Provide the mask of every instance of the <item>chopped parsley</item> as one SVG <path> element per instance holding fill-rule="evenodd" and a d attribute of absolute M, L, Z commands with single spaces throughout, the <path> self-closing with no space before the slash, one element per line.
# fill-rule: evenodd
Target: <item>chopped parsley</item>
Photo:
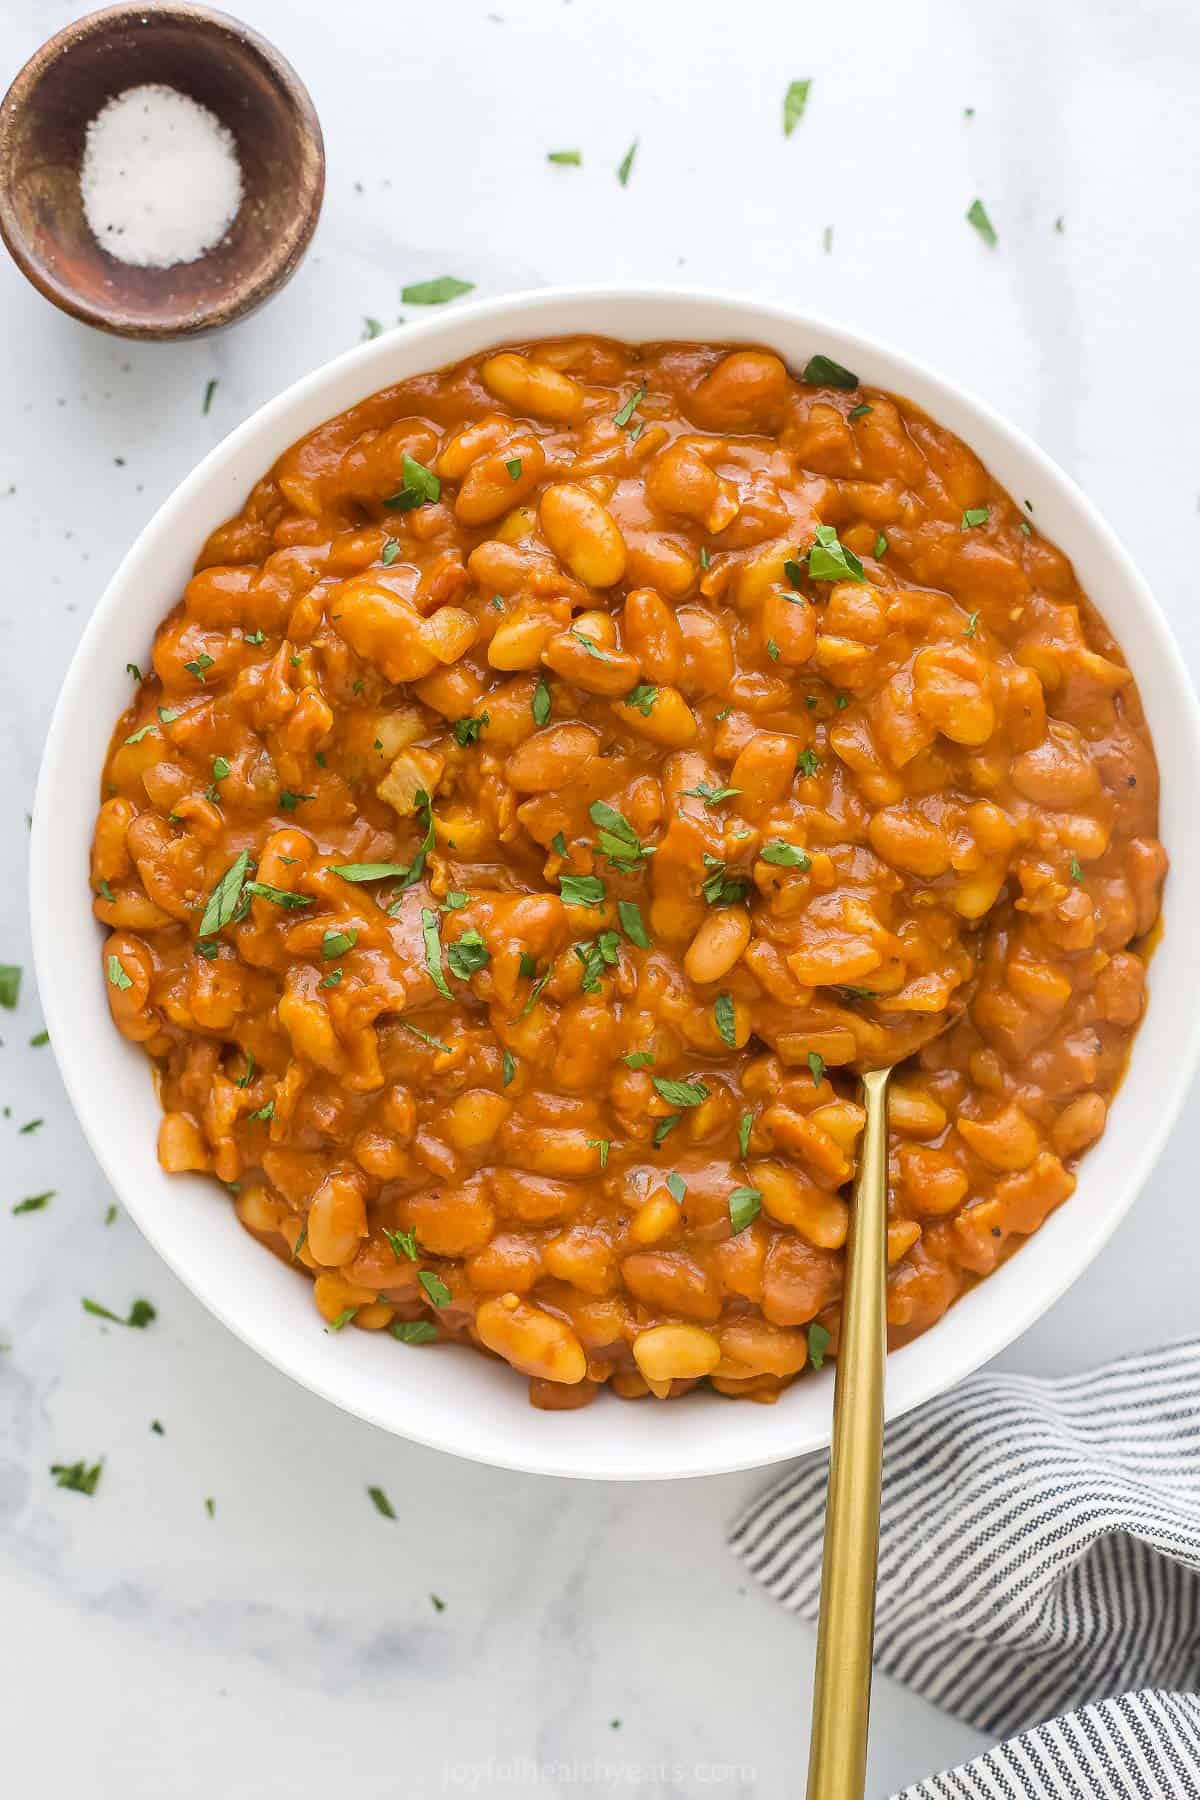
<path fill-rule="evenodd" d="M 541 728 L 547 723 L 551 715 L 552 705 L 550 690 L 544 674 L 538 678 L 531 703 L 531 711 L 535 724 Z"/>
<path fill-rule="evenodd" d="M 219 383 L 216 378 L 210 378 L 206 385 L 201 414 L 206 415 L 210 412 L 212 401 Z"/>
<path fill-rule="evenodd" d="M 807 105 L 811 84 L 811 79 L 792 80 L 786 89 L 783 105 L 783 128 L 785 137 L 789 137 L 803 117 Z"/>
<path fill-rule="evenodd" d="M 976 198 L 967 211 L 965 218 L 979 234 L 989 248 L 994 248 L 998 241 L 998 236 L 985 207 L 981 199 Z"/>
<path fill-rule="evenodd" d="M 825 524 L 815 526 L 815 541 L 808 554 L 808 573 L 811 580 L 831 582 L 849 580 L 865 584 L 866 578 L 862 562 L 851 550 L 840 542 L 836 528 Z"/>
<path fill-rule="evenodd" d="M 819 353 L 810 358 L 803 372 L 803 381 L 815 385 L 826 385 L 849 391 L 860 385 L 857 375 L 831 358 Z"/>
<path fill-rule="evenodd" d="M 340 1311 L 336 1317 L 330 1322 L 328 1329 L 339 1333 L 354 1318 L 359 1308 L 355 1305 L 348 1305 Z"/>
<path fill-rule="evenodd" d="M 419 1261 L 420 1253 L 415 1231 L 392 1231 L 384 1228 L 384 1235 L 387 1240 L 397 1263 L 406 1259 L 415 1263 Z"/>
<path fill-rule="evenodd" d="M 760 1190 L 744 1185 L 732 1190 L 727 1201 L 732 1235 L 737 1235 L 753 1222 L 761 1210 L 762 1195 Z"/>
<path fill-rule="evenodd" d="M 638 1070 L 654 1064 L 654 1055 L 648 1052 L 639 1051 L 625 1053 L 621 1058 L 631 1070 Z"/>
<path fill-rule="evenodd" d="M 649 717 L 660 692 L 659 687 L 640 682 L 624 699 L 624 704 L 638 711 L 645 717 Z"/>
<path fill-rule="evenodd" d="M 107 960 L 107 978 L 109 983 L 119 990 L 129 990 L 133 984 L 117 954 L 111 953 Z"/>
<path fill-rule="evenodd" d="M 672 1171 L 666 1177 L 665 1186 L 677 1204 L 682 1204 L 687 1192 L 686 1182 L 678 1172 Z"/>
<path fill-rule="evenodd" d="M 742 790 L 735 787 L 721 787 L 701 782 L 695 788 L 680 790 L 683 794 L 702 799 L 707 807 L 712 808 L 726 800 L 740 794 Z"/>
<path fill-rule="evenodd" d="M 475 284 L 452 276 L 444 276 L 426 281 L 407 285 L 401 289 L 401 303 L 408 305 L 433 305 L 444 304 L 473 291 Z"/>
<path fill-rule="evenodd" d="M 561 875 L 559 879 L 561 897 L 566 904 L 593 907 L 600 907 L 606 899 L 606 886 L 601 878 L 590 875 Z"/>
<path fill-rule="evenodd" d="M 816 751 L 811 747 L 799 753 L 796 763 L 796 773 L 806 779 L 813 778 L 819 773 L 821 766 L 820 760 Z"/>
<path fill-rule="evenodd" d="M 985 524 L 989 517 L 989 509 L 986 505 L 981 507 L 965 509 L 962 514 L 960 530 L 964 531 Z"/>
<path fill-rule="evenodd" d="M 722 992 L 717 998 L 714 1004 L 714 1021 L 718 1034 L 731 1049 L 736 1047 L 735 1011 L 732 996 L 727 992 Z"/>
<path fill-rule="evenodd" d="M 18 965 L 0 964 L 0 1006 L 11 1011 L 17 1008 L 23 969 Z"/>
<path fill-rule="evenodd" d="M 354 947 L 358 937 L 357 928 L 350 928 L 344 931 L 326 930 L 322 939 L 321 950 L 323 959 L 329 962 Z"/>
<path fill-rule="evenodd" d="M 809 1051 L 806 1058 L 814 1087 L 820 1087 L 825 1075 L 825 1063 L 823 1057 L 815 1051 Z"/>
<path fill-rule="evenodd" d="M 505 468 L 511 479 L 515 482 L 520 478 L 522 471 L 522 460 L 520 457 L 506 460 L 505 464 Z"/>
<path fill-rule="evenodd" d="M 670 1105 L 691 1108 L 701 1105 L 709 1096 L 709 1091 L 703 1082 L 698 1079 L 690 1081 L 655 1076 L 653 1080 L 653 1085 L 661 1097 Z"/>
<path fill-rule="evenodd" d="M 515 1077 L 516 1063 L 511 1051 L 505 1049 L 502 1060 L 502 1084 L 505 1088 L 510 1085 Z"/>
<path fill-rule="evenodd" d="M 384 566 L 391 566 L 398 558 L 401 552 L 401 546 L 399 540 L 392 538 L 388 538 L 382 547 L 381 556 L 381 561 Z"/>
<path fill-rule="evenodd" d="M 561 166 L 582 166 L 582 153 L 578 150 L 564 150 L 547 153 L 547 159 L 549 163 Z"/>
<path fill-rule="evenodd" d="M 427 970 L 436 989 L 447 999 L 453 998 L 443 967 L 442 952 L 438 914 L 424 906 L 421 910 L 421 920 Z"/>
<path fill-rule="evenodd" d="M 738 903 L 744 898 L 749 885 L 744 878 L 729 875 L 725 861 L 706 853 L 704 857 L 705 866 L 711 871 L 702 884 L 701 891 L 706 902 L 710 907 L 718 908 Z"/>
<path fill-rule="evenodd" d="M 433 1304 L 439 1308 L 448 1305 L 452 1298 L 451 1290 L 436 1272 L 422 1269 L 418 1275 L 419 1282 Z"/>
<path fill-rule="evenodd" d="M 395 493 L 383 500 L 383 505 L 388 508 L 401 511 L 415 510 L 423 505 L 438 502 L 442 488 L 439 478 L 405 451 L 402 455 L 402 487 Z"/>
<path fill-rule="evenodd" d="M 626 900 L 619 900 L 617 906 L 618 920 L 627 937 L 636 946 L 645 950 L 650 949 L 650 940 L 637 902 Z"/>
<path fill-rule="evenodd" d="M 130 674 L 135 681 L 140 682 L 145 678 L 138 664 L 129 661 L 126 665 L 126 672 Z"/>
<path fill-rule="evenodd" d="M 393 863 L 357 863 L 345 865 L 331 865 L 331 872 L 352 883 L 361 883 L 397 877 L 407 876 L 410 866 Z"/>
<path fill-rule="evenodd" d="M 50 1474 L 55 1477 L 55 1482 L 58 1487 L 90 1496 L 94 1495 L 102 1473 L 103 1460 L 88 1468 L 82 1460 L 70 1465 L 55 1464 L 50 1466 Z"/>
<path fill-rule="evenodd" d="M 873 412 L 873 407 L 869 404 L 864 402 L 858 404 L 850 410 L 847 416 L 848 421 L 853 421 L 860 417 Z"/>
<path fill-rule="evenodd" d="M 208 669 L 214 666 L 214 659 L 205 653 L 201 653 L 198 657 L 185 663 L 184 668 L 203 684 Z"/>
<path fill-rule="evenodd" d="M 979 614 L 976 610 L 968 616 L 968 621 L 963 633 L 964 637 L 971 638 L 975 636 L 977 632 L 979 620 Z"/>
<path fill-rule="evenodd" d="M 402 1027 L 428 1047 L 442 1053 L 449 1054 L 450 1047 L 440 1040 L 425 1032 L 408 1021 L 401 1020 Z"/>
<path fill-rule="evenodd" d="M 312 800 L 315 796 L 311 793 L 298 793 L 282 790 L 279 797 L 282 810 L 290 812 L 294 812 L 300 804 Z"/>
<path fill-rule="evenodd" d="M 261 898 L 286 910 L 291 910 L 313 905 L 312 897 L 256 881 L 249 881 L 244 884 L 243 895 Z"/>
<path fill-rule="evenodd" d="M 647 383 L 644 379 L 639 386 L 614 415 L 614 422 L 618 427 L 625 428 L 630 424 L 634 413 L 645 397 L 647 392 Z"/>
<path fill-rule="evenodd" d="M 599 1152 L 599 1166 L 602 1171 L 606 1169 L 612 1140 L 600 1139 L 586 1139 L 585 1141 L 588 1147 L 596 1148 Z"/>
<path fill-rule="evenodd" d="M 582 970 L 582 992 L 590 994 L 600 991 L 601 979 L 607 968 L 617 965 L 619 961 L 619 939 L 616 932 L 610 930 L 600 934 L 597 940 L 589 940 L 572 946 L 574 955 L 580 962 Z"/>
<path fill-rule="evenodd" d="M 622 872 L 629 872 L 639 860 L 647 858 L 655 853 L 655 846 L 644 845 L 633 828 L 621 813 L 606 802 L 597 799 L 589 806 L 589 817 L 599 829 L 599 850 L 608 858 L 611 865 Z"/>
<path fill-rule="evenodd" d="M 822 1368 L 825 1357 L 831 1338 L 831 1333 L 823 1326 L 815 1322 L 809 1326 L 807 1335 L 809 1359 L 812 1367 L 818 1371 Z"/>
<path fill-rule="evenodd" d="M 745 1111 L 739 1121 L 738 1138 L 741 1157 L 745 1159 L 748 1153 L 749 1142 L 754 1120 L 754 1114 L 750 1111 Z"/>
<path fill-rule="evenodd" d="M 389 1327 L 392 1334 L 399 1341 L 410 1344 L 420 1344 L 436 1340 L 438 1335 L 436 1327 L 431 1321 L 422 1319 L 413 1321 L 394 1320 Z"/>
<path fill-rule="evenodd" d="M 610 654 L 599 646 L 592 637 L 571 627 L 570 635 L 585 648 L 588 655 L 597 660 L 607 663 L 613 660 Z"/>
<path fill-rule="evenodd" d="M 250 867 L 250 852 L 244 849 L 221 877 L 208 899 L 201 921 L 199 932 L 201 938 L 214 936 L 233 920 L 238 911 Z"/>
<path fill-rule="evenodd" d="M 366 1490 L 377 1512 L 386 1519 L 395 1520 L 397 1516 L 384 1490 L 378 1486 L 368 1486 Z"/>
<path fill-rule="evenodd" d="M 805 873 L 811 868 L 811 857 L 804 849 L 779 839 L 775 839 L 764 845 L 760 852 L 761 859 L 770 864 L 783 867 L 794 867 Z"/>
<path fill-rule="evenodd" d="M 1072 854 L 1070 860 L 1070 878 L 1073 883 L 1081 883 L 1083 879 L 1083 871 L 1079 861 L 1076 855 Z"/>
<path fill-rule="evenodd" d="M 678 1126 L 682 1117 L 682 1113 L 672 1113 L 660 1119 L 655 1127 L 653 1135 L 653 1143 L 656 1148 L 660 1147 L 670 1133 Z"/>
<path fill-rule="evenodd" d="M 145 1329 L 157 1316 L 156 1308 L 146 1299 L 134 1299 L 128 1315 L 123 1317 L 100 1304 L 85 1297 L 82 1301 L 83 1310 L 93 1316 L 134 1329 Z"/>
<path fill-rule="evenodd" d="M 27 1197 L 12 1206 L 11 1211 L 13 1216 L 44 1210 L 56 1195 L 57 1190 L 50 1190 Z"/>
<path fill-rule="evenodd" d="M 453 735 L 457 744 L 462 748 L 477 742 L 484 727 L 490 723 L 489 713 L 485 710 L 481 714 L 461 718 L 453 724 Z"/>
<path fill-rule="evenodd" d="M 447 948 L 447 959 L 451 972 L 461 980 L 469 980 L 474 973 L 486 966 L 491 956 L 478 929 L 470 928 L 461 934 L 459 938 Z"/>
<path fill-rule="evenodd" d="M 639 140 L 635 139 L 627 151 L 617 169 L 617 179 L 622 187 L 627 186 L 633 167 Z"/>
<path fill-rule="evenodd" d="M 885 533 L 881 532 L 877 535 L 874 543 L 872 552 L 873 556 L 876 560 L 880 559 L 887 551 L 889 547 L 889 541 Z"/>

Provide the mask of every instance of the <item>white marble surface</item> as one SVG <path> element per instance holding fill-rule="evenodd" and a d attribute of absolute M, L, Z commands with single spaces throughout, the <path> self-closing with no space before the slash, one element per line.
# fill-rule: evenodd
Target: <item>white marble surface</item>
<path fill-rule="evenodd" d="M 991 6 L 849 0 L 833 9 L 711 0 L 453 0 L 423 8 L 360 0 L 241 0 L 237 9 L 287 52 L 310 85 L 328 137 L 329 195 L 314 251 L 292 286 L 260 316 L 218 339 L 174 348 L 125 346 L 61 318 L 0 258 L 0 671 L 6 752 L 0 765 L 0 961 L 28 962 L 24 824 L 49 711 L 84 617 L 138 527 L 196 459 L 266 396 L 359 337 L 364 314 L 395 321 L 401 282 L 452 271 L 491 293 L 526 282 L 685 279 L 793 301 L 879 334 L 963 380 L 1031 431 L 1098 501 L 1154 583 L 1195 668 L 1200 662 L 1194 571 L 1200 485 L 1200 368 L 1193 351 L 1199 18 L 1171 0 L 994 0 Z M 105 1226 L 109 1194 L 69 1114 L 28 979 L 17 1014 L 0 1016 L 0 1620 L 0 1755 L 3 1792 L 188 1800 L 456 1793 L 785 1796 L 803 1785 L 812 1637 L 745 1585 L 722 1544 L 725 1524 L 760 1476 L 628 1489 L 549 1482 L 471 1467 L 382 1436 L 299 1391 L 226 1335 L 160 1265 L 124 1216 Z M 1193 1200 L 1200 1116 L 1193 1104 L 1137 1211 L 1079 1286 L 1001 1360 L 1012 1368 L 1069 1370 L 1195 1323 Z M 979 1740 L 893 1685 L 877 1686 L 870 1795 L 967 1754 Z M 53 0 L 9 0 L 0 19 L 0 80 L 78 9 Z M 146 1333 L 104 1327 L 80 1311 L 85 1293 L 118 1308 L 145 1294 L 160 1312 Z M 94 1500 L 55 1489 L 47 1465 L 105 1456 Z M 791 77 L 813 78 L 809 115 L 785 143 L 780 98 Z M 962 220 L 979 193 L 1001 236 L 990 252 Z M 58 1192 L 47 1211 L 12 1218 L 9 1203 L 46 1187 Z M 363 1490 L 384 1485 L 400 1519 L 377 1518 Z M 549 168 L 546 151 L 579 146 L 583 169 Z M 613 172 L 633 136 L 641 145 L 627 190 Z"/>

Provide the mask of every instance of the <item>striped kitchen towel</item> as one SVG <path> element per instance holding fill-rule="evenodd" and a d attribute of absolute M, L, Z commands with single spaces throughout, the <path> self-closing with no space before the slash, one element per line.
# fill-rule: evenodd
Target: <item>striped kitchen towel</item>
<path fill-rule="evenodd" d="M 886 1438 L 875 1658 L 878 1668 L 983 1732 L 1024 1734 L 981 1759 L 907 1790 L 905 1800 L 947 1796 L 1080 1796 L 1110 1800 L 1200 1800 L 1200 1398 L 1200 1338 L 1125 1358 L 1089 1374 L 1057 1380 L 981 1374 L 888 1428 Z M 772 1595 L 810 1621 L 817 1617 L 827 1457 L 799 1464 L 747 1510 L 732 1532 L 732 1547 Z"/>

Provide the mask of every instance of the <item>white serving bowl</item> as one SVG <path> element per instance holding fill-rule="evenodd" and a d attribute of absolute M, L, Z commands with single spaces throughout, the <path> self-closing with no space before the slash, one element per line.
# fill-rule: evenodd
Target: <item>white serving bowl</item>
<path fill-rule="evenodd" d="M 1089 1265 L 1141 1188 L 1179 1111 L 1200 1050 L 1200 839 L 1192 815 L 1200 748 L 1200 712 L 1165 620 L 1130 558 L 1081 492 L 1021 433 L 952 384 L 877 343 L 804 315 L 735 297 L 680 290 L 539 291 L 451 309 L 352 349 L 268 403 L 209 454 L 160 509 L 130 550 L 96 608 L 69 669 L 47 739 L 34 812 L 31 877 L 35 957 L 45 1018 L 69 1094 L 87 1137 L 114 1190 L 160 1254 L 211 1312 L 279 1369 L 349 1412 L 423 1444 L 495 1465 L 566 1476 L 633 1480 L 701 1475 L 769 1464 L 828 1444 L 833 1372 L 804 1378 L 768 1408 L 700 1393 L 669 1405 L 623 1403 L 604 1393 L 581 1412 L 543 1413 L 528 1405 L 525 1381 L 504 1365 L 460 1348 L 412 1350 L 376 1334 L 324 1331 L 305 1281 L 247 1238 L 225 1193 L 209 1178 L 164 1175 L 155 1156 L 160 1110 L 145 1054 L 120 1036 L 109 1018 L 88 881 L 88 859 L 101 771 L 113 722 L 130 698 L 126 661 L 145 662 L 156 626 L 178 598 L 209 530 L 239 509 L 252 486 L 296 438 L 385 385 L 507 342 L 589 332 L 634 342 L 673 339 L 768 344 L 796 368 L 819 350 L 853 368 L 863 380 L 909 397 L 972 446 L 1007 491 L 1033 502 L 1038 527 L 1066 552 L 1118 638 L 1140 686 L 1163 775 L 1161 833 L 1171 855 L 1164 939 L 1152 962 L 1148 1013 L 1135 1045 L 1132 1073 L 1114 1103 L 1105 1135 L 1083 1162 L 1077 1192 L 1007 1264 L 962 1298 L 931 1331 L 889 1357 L 886 1413 L 893 1418 L 947 1388 L 1001 1350 L 1045 1311 Z"/>

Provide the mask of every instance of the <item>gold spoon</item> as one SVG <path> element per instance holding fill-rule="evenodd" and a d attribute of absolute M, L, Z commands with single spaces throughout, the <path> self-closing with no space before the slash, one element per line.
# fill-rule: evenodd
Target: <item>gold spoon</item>
<path fill-rule="evenodd" d="M 888 1154 L 887 1086 L 894 1069 L 953 1025 L 966 1003 L 966 989 L 955 994 L 945 1011 L 889 1021 L 887 1043 L 893 1060 L 878 1069 L 859 1064 L 866 1118 L 849 1223 L 844 1294 L 836 1366 L 830 1473 L 827 1494 L 807 1800 L 863 1800 L 869 1723 L 882 1472 L 886 1320 Z"/>
<path fill-rule="evenodd" d="M 866 1119 L 848 1233 L 845 1286 L 836 1368 L 831 1459 L 826 1511 L 807 1800 L 861 1800 L 865 1790 L 882 1471 L 884 1372 L 886 1348 L 887 1086 L 892 1066 L 862 1074 Z"/>

